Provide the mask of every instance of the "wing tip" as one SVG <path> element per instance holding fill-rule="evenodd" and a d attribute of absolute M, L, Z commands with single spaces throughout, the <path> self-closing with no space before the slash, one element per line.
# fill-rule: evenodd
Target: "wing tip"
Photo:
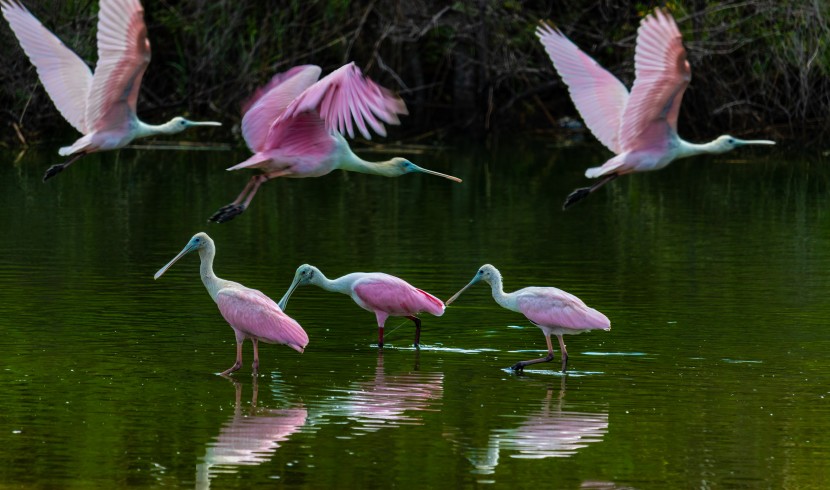
<path fill-rule="evenodd" d="M 561 30 L 551 21 L 547 19 L 540 19 L 536 28 L 535 32 L 537 36 L 541 39 L 547 38 L 553 35 L 563 36 Z"/>

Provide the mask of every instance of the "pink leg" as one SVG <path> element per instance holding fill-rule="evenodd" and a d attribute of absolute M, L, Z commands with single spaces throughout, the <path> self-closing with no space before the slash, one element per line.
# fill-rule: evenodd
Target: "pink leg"
<path fill-rule="evenodd" d="M 546 362 L 551 362 L 554 358 L 554 353 L 551 341 L 549 334 L 545 334 L 548 350 L 548 355 L 543 358 L 534 359 L 526 361 L 521 361 L 513 365 L 511 368 L 513 371 L 522 372 L 524 368 L 529 365 Z M 560 344 L 561 342 L 561 336 L 560 338 Z"/>
<path fill-rule="evenodd" d="M 388 317 L 387 313 L 380 311 L 376 311 L 376 317 L 378 325 L 378 347 L 379 349 L 383 347 L 383 340 L 384 328 L 385 322 Z"/>
<path fill-rule="evenodd" d="M 243 190 L 233 202 L 221 208 L 209 218 L 209 221 L 220 223 L 226 222 L 234 218 L 246 210 L 261 185 L 269 180 L 289 174 L 290 172 L 286 170 L 282 170 L 265 174 L 256 175 L 251 178 Z"/>
<path fill-rule="evenodd" d="M 69 160 L 61 164 L 55 164 L 49 167 L 45 173 L 42 180 L 45 182 L 59 173 L 63 171 L 67 167 L 79 159 L 87 154 L 86 152 L 80 152 L 71 156 Z"/>
<path fill-rule="evenodd" d="M 607 183 L 613 180 L 619 176 L 618 174 L 614 173 L 605 176 L 596 183 L 589 187 L 575 189 L 572 193 L 568 195 L 563 205 L 563 210 L 565 210 L 574 204 L 582 200 L 600 188 Z"/>
<path fill-rule="evenodd" d="M 242 352 L 243 340 L 237 339 L 237 353 L 236 360 L 233 366 L 220 374 L 224 375 L 228 375 L 240 369 L 242 365 Z"/>
<path fill-rule="evenodd" d="M 258 373 L 259 364 L 258 345 L 258 340 L 254 338 L 252 341 L 254 348 L 254 360 L 252 366 L 252 374 L 255 378 Z"/>
<path fill-rule="evenodd" d="M 414 316 L 407 316 L 407 318 L 411 320 L 415 323 L 416 331 L 415 336 L 414 347 L 419 350 L 419 344 L 421 328 L 421 320 L 418 318 Z"/>
<path fill-rule="evenodd" d="M 262 183 L 256 183 L 261 179 L 262 175 L 256 175 L 251 178 L 243 189 L 243 190 L 238 196 L 231 204 L 235 205 L 241 203 L 252 187 L 256 184 L 257 188 Z"/>
<path fill-rule="evenodd" d="M 562 364 L 562 372 L 565 372 L 566 370 L 568 360 L 568 356 L 562 335 L 557 335 L 561 350 Z"/>

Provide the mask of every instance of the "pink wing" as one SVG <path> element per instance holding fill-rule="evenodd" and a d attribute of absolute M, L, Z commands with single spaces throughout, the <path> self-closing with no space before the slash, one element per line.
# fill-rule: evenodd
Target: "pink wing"
<path fill-rule="evenodd" d="M 88 66 L 72 51 L 68 48 L 53 34 L 48 30 L 21 4 L 17 0 L 1 1 L 3 15 L 9 23 L 25 53 L 36 68 L 40 79 L 46 91 L 63 117 L 78 131 L 85 134 L 88 129 L 85 121 L 87 100 L 93 76 Z"/>
<path fill-rule="evenodd" d="M 603 329 L 610 330 L 610 320 L 600 312 L 588 306 L 575 296 L 559 289 L 550 287 L 531 287 L 519 291 L 518 306 L 521 312 L 534 323 L 544 326 L 556 326 L 580 330 Z"/>
<path fill-rule="evenodd" d="M 90 129 L 101 130 L 124 125 L 135 112 L 136 103 L 143 75 L 150 61 L 150 47 L 143 18 L 143 8 L 138 0 L 109 0 L 101 2 L 100 6 L 97 39 L 99 57 L 93 77 L 89 103 L 87 107 L 86 121 Z"/>
<path fill-rule="evenodd" d="M 379 310 L 395 316 L 404 315 L 413 315 L 424 311 L 440 317 L 444 311 L 444 304 L 441 300 L 426 292 L 412 286 L 408 283 L 394 276 L 381 273 L 374 273 L 368 277 L 360 279 L 355 283 L 353 290 L 364 303 L 375 311 Z"/>
<path fill-rule="evenodd" d="M 226 287 L 217 292 L 216 301 L 223 318 L 235 329 L 249 337 L 270 343 L 284 344 L 302 353 L 309 340 L 307 334 L 299 324 L 282 311 L 274 301 L 258 290 L 238 287 L 234 288 Z"/>
<path fill-rule="evenodd" d="M 318 80 L 321 70 L 318 66 L 310 65 L 304 65 L 295 67 L 285 72 L 276 75 L 264 86 L 257 90 L 251 98 L 243 105 L 242 133 L 248 147 L 254 152 L 258 152 L 264 149 L 267 136 L 275 120 L 284 112 L 286 107 L 304 91 Z"/>
<path fill-rule="evenodd" d="M 389 124 L 399 124 L 398 114 L 408 114 L 405 104 L 401 99 L 363 75 L 359 68 L 352 62 L 331 73 L 304 91 L 286 110 L 279 120 L 290 118 L 307 111 L 315 111 L 324 120 L 327 128 L 354 137 L 354 124 L 366 140 L 372 138 L 366 124 L 382 137 L 386 135 L 385 127 L 382 122 Z"/>
<path fill-rule="evenodd" d="M 657 8 L 654 13 L 643 20 L 639 29 L 635 58 L 636 79 L 633 85 L 629 102 L 623 115 L 623 124 L 621 129 L 620 142 L 624 150 L 629 151 L 665 142 L 671 133 L 676 133 L 678 113 L 683 94 L 691 79 L 691 71 L 678 27 L 671 15 Z"/>
<path fill-rule="evenodd" d="M 272 127 L 265 145 L 267 149 L 279 149 L 281 153 L 287 156 L 301 156 L 312 159 L 322 159 L 329 155 L 334 149 L 335 143 L 324 123 L 316 112 L 305 112 L 289 119 L 280 118 Z"/>
<path fill-rule="evenodd" d="M 559 74 L 568 87 L 573 102 L 588 127 L 601 143 L 615 153 L 620 153 L 619 137 L 622 118 L 629 96 L 628 91 L 619 79 L 615 77 L 582 51 L 556 28 L 542 23 L 537 29 L 536 33 Z"/>

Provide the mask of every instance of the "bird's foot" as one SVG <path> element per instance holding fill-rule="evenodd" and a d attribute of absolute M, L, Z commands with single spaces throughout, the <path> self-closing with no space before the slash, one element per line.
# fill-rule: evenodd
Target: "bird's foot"
<path fill-rule="evenodd" d="M 520 361 L 513 365 L 510 369 L 515 372 L 518 373 L 523 373 L 523 368 L 524 370 L 525 363 Z"/>
<path fill-rule="evenodd" d="M 220 375 L 225 376 L 227 376 L 241 368 L 241 362 L 236 362 L 233 366 L 224 371 L 220 373 Z"/>
<path fill-rule="evenodd" d="M 66 164 L 54 164 L 47 169 L 43 177 L 43 182 L 45 182 L 56 175 L 61 172 L 66 168 Z"/>
<path fill-rule="evenodd" d="M 209 218 L 209 220 L 220 224 L 229 221 L 245 211 L 246 207 L 244 204 L 230 204 L 221 208 Z"/>
<path fill-rule="evenodd" d="M 563 205 L 562 209 L 565 210 L 571 206 L 587 197 L 591 192 L 591 187 L 585 187 L 576 189 L 571 193 L 567 197 Z"/>

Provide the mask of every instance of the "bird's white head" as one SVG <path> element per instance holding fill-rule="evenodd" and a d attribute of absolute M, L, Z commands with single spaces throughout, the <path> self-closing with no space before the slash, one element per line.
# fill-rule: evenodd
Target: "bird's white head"
<path fill-rule="evenodd" d="M 423 173 L 437 176 L 457 182 L 462 182 L 462 180 L 456 177 L 427 169 L 421 167 L 404 158 L 396 157 L 388 161 L 389 168 L 392 169 L 393 176 L 398 176 L 409 173 Z"/>
<path fill-rule="evenodd" d="M 712 147 L 714 153 L 725 153 L 742 146 L 751 145 L 775 145 L 775 142 L 768 140 L 744 140 L 728 135 L 722 135 L 711 143 Z"/>
<path fill-rule="evenodd" d="M 211 121 L 201 122 L 191 121 L 185 118 L 176 116 L 165 124 L 160 127 L 164 129 L 160 132 L 167 134 L 175 134 L 183 131 L 191 127 L 198 126 L 209 126 L 216 127 L 221 126 L 221 122 L 215 122 Z"/>
<path fill-rule="evenodd" d="M 156 272 L 153 279 L 157 279 L 162 275 L 176 262 L 184 256 L 193 251 L 202 249 L 214 245 L 212 240 L 204 231 L 196 234 L 190 239 L 185 247 L 168 263 Z"/>
<path fill-rule="evenodd" d="M 492 264 L 486 264 L 481 266 L 471 281 L 454 295 L 445 303 L 448 305 L 454 301 L 465 291 L 470 287 L 481 281 L 491 284 L 495 281 L 500 280 L 501 276 L 498 270 Z"/>
<path fill-rule="evenodd" d="M 294 278 L 289 288 L 277 305 L 281 308 L 280 309 L 285 310 L 289 298 L 298 287 L 303 285 L 314 284 L 319 279 L 323 277 L 321 271 L 314 266 L 307 264 L 303 264 L 296 270 Z"/>

